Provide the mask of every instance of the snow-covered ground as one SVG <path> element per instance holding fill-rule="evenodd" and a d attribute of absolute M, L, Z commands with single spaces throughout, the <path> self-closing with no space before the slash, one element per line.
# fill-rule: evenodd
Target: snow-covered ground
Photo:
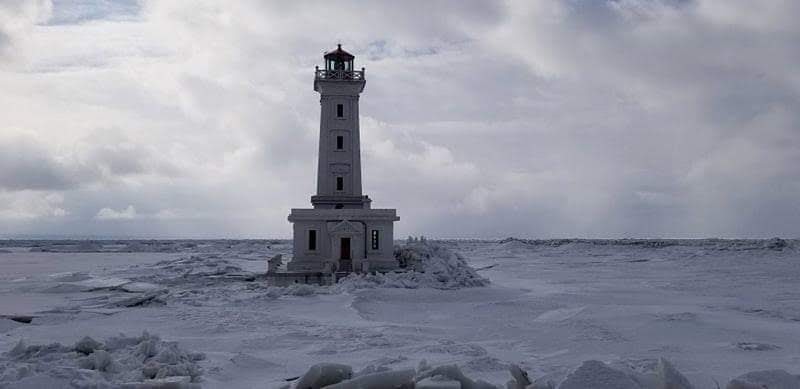
<path fill-rule="evenodd" d="M 618 367 L 642 371 L 654 368 L 663 356 L 699 388 L 723 387 L 732 378 L 754 370 L 781 369 L 800 374 L 800 241 L 763 240 L 617 241 L 575 240 L 529 241 L 511 239 L 500 241 L 446 241 L 439 244 L 461 254 L 490 285 L 464 288 L 395 287 L 427 285 L 423 282 L 348 280 L 350 288 L 269 288 L 262 277 L 267 258 L 277 254 L 291 258 L 289 241 L 138 241 L 72 242 L 0 241 L 0 353 L 0 387 L 52 372 L 44 360 L 57 354 L 64 382 L 74 379 L 68 369 L 101 363 L 108 380 L 123 376 L 124 366 L 109 367 L 105 359 L 89 361 L 71 346 L 90 335 L 114 359 L 115 352 L 127 358 L 164 351 L 162 377 L 201 368 L 201 386 L 231 388 L 279 387 L 320 361 L 363 367 L 415 368 L 423 358 L 430 365 L 456 364 L 470 377 L 502 385 L 510 378 L 508 365 L 515 362 L 531 375 L 559 382 L 585 360 L 599 360 Z M 133 339 L 118 347 L 119 339 Z M 35 346 L 56 343 L 52 348 Z"/>

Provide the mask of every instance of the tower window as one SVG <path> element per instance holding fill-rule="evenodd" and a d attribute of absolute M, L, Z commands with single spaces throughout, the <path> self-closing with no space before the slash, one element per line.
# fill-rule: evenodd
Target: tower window
<path fill-rule="evenodd" d="M 317 231 L 312 229 L 308 231 L 308 250 L 312 251 L 316 250 L 316 233 Z"/>
<path fill-rule="evenodd" d="M 344 108 L 343 104 L 337 104 L 337 117 L 339 118 L 343 118 L 344 116 Z"/>
<path fill-rule="evenodd" d="M 379 248 L 379 230 L 372 230 L 371 233 L 371 246 L 373 250 L 378 250 Z"/>
<path fill-rule="evenodd" d="M 336 137 L 336 149 L 339 150 L 343 150 L 344 142 L 344 136 L 340 135 Z"/>
<path fill-rule="evenodd" d="M 344 189 L 344 178 L 341 176 L 337 176 L 336 179 L 336 190 L 339 191 L 343 191 Z"/>

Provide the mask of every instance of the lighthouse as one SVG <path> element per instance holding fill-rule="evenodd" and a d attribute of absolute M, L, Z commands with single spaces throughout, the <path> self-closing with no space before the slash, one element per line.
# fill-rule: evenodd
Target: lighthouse
<path fill-rule="evenodd" d="M 365 69 L 356 70 L 353 56 L 338 45 L 336 49 L 324 54 L 324 68 L 317 67 L 314 74 L 314 90 L 320 94 L 320 123 L 316 194 L 311 196 L 312 208 L 292 209 L 288 219 L 293 225 L 293 257 L 286 267 L 290 273 L 337 273 L 385 271 L 397 268 L 398 264 L 393 255 L 393 223 L 398 220 L 395 209 L 371 209 L 371 199 L 362 192 L 362 178 L 360 149 L 359 98 L 366 84 Z"/>

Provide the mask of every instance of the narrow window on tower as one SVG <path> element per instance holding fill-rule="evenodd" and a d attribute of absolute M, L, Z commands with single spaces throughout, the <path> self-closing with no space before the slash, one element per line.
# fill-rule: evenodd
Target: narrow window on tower
<path fill-rule="evenodd" d="M 340 135 L 336 137 L 336 149 L 339 150 L 343 150 L 344 142 L 344 136 Z"/>
<path fill-rule="evenodd" d="M 371 246 L 373 250 L 378 250 L 379 248 L 379 230 L 372 230 L 371 233 Z"/>
<path fill-rule="evenodd" d="M 341 176 L 337 176 L 336 179 L 336 190 L 339 191 L 343 191 L 344 189 L 344 178 Z"/>
<path fill-rule="evenodd" d="M 308 230 L 308 251 L 312 251 L 316 250 L 316 230 L 311 229 L 313 230 Z"/>
<path fill-rule="evenodd" d="M 343 104 L 337 104 L 337 118 L 343 118 L 344 116 L 344 108 Z"/>

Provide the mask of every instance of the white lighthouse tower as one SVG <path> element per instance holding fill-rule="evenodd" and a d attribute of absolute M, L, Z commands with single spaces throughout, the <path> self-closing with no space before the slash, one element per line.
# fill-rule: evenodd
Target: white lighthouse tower
<path fill-rule="evenodd" d="M 337 49 L 324 54 L 325 69 L 316 68 L 314 82 L 314 90 L 320 93 L 321 110 L 317 178 L 317 193 L 310 198 L 314 209 L 292 209 L 288 219 L 293 225 L 293 240 L 294 256 L 287 266 L 289 272 L 354 272 L 381 271 L 395 269 L 398 265 L 393 255 L 393 223 L 398 220 L 395 209 L 371 209 L 369 197 L 362 194 L 359 116 L 359 97 L 365 86 L 365 71 L 354 69 L 354 56 L 343 50 L 339 44 Z"/>

